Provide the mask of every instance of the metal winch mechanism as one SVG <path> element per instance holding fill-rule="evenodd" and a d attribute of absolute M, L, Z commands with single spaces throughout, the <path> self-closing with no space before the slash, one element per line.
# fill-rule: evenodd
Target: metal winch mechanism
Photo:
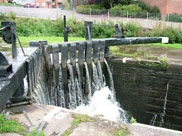
<path fill-rule="evenodd" d="M 15 22 L 3 22 L 1 23 L 2 27 L 1 29 L 0 27 L 0 29 L 2 32 L 2 37 L 5 42 L 9 44 L 12 44 L 12 56 L 14 59 L 17 55 L 16 42 L 16 37 L 14 33 L 16 31 L 15 28 Z M 3 77 L 3 79 L 9 76 L 10 72 L 11 74 L 13 70 L 12 69 L 12 64 L 9 64 L 8 60 L 7 60 L 6 56 L 4 56 L 0 51 L 0 76 L 1 80 Z"/>
<path fill-rule="evenodd" d="M 16 23 L 14 22 L 4 21 L 6 22 L 1 22 L 2 29 L 1 27 L 0 30 L 1 32 L 2 30 L 2 38 L 4 41 L 5 42 L 9 44 L 12 44 L 12 57 L 13 59 L 17 57 L 17 50 L 16 39 L 18 39 L 18 41 L 22 50 L 23 54 L 25 55 L 25 54 L 20 41 L 16 33 Z M 8 77 L 12 75 L 10 74 L 13 74 L 13 69 L 12 64 L 9 63 L 7 58 L 0 52 L 0 81 L 4 82 L 11 79 Z M 27 95 L 24 90 L 24 81 L 22 81 L 12 97 L 10 99 L 8 102 L 8 104 L 9 106 L 20 103 L 26 99 L 30 99 L 26 97 L 28 96 Z"/>

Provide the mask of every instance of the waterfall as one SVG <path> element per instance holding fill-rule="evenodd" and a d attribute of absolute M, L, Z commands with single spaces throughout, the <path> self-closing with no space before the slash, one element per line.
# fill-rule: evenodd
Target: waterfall
<path fill-rule="evenodd" d="M 37 86 L 33 93 L 33 97 L 36 102 L 42 104 L 49 104 L 58 106 L 62 107 L 66 107 L 65 104 L 70 109 L 93 116 L 98 116 L 114 121 L 120 121 L 126 124 L 127 119 L 124 111 L 116 100 L 114 85 L 113 79 L 112 77 L 112 73 L 108 64 L 106 60 L 103 62 L 97 61 L 96 63 L 92 62 L 89 64 L 86 62 L 83 63 L 83 67 L 82 71 L 83 75 L 81 75 L 80 67 L 78 63 L 75 64 L 67 63 L 67 79 L 68 83 L 67 86 L 68 90 L 64 90 L 64 86 L 63 81 L 64 82 L 61 64 L 59 70 L 55 68 L 53 64 L 51 70 L 47 70 L 50 72 L 49 76 L 46 82 L 46 75 L 45 77 L 46 72 L 41 71 L 39 77 L 40 80 L 38 80 Z M 105 77 L 102 70 L 104 64 L 105 64 L 107 72 L 109 76 L 109 87 L 106 83 Z M 65 101 L 65 92 L 68 92 L 67 96 Z"/>
<path fill-rule="evenodd" d="M 97 68 L 94 62 L 92 62 L 92 81 L 88 80 L 88 78 L 87 77 L 87 82 L 91 82 L 92 84 L 93 95 L 90 98 L 88 102 L 88 104 L 83 104 L 79 106 L 74 110 L 81 113 L 87 114 L 91 116 L 98 116 L 114 121 L 120 121 L 124 123 L 128 123 L 125 111 L 121 108 L 120 107 L 119 103 L 116 100 L 114 86 L 112 75 L 110 68 L 106 60 L 103 62 L 106 64 L 107 70 L 109 72 L 110 88 L 112 89 L 109 89 L 106 85 L 105 78 L 103 74 L 102 75 L 102 70 L 101 65 L 99 61 L 97 63 Z M 88 69 L 87 65 L 85 63 L 86 67 L 85 67 L 87 72 L 88 71 L 87 68 Z"/>
<path fill-rule="evenodd" d="M 67 66 L 68 66 L 69 76 L 68 82 L 69 94 L 69 108 L 72 109 L 76 108 L 77 104 L 76 99 L 76 89 L 74 75 L 73 70 L 73 66 L 72 65 L 68 63 Z"/>
<path fill-rule="evenodd" d="M 58 104 L 57 105 L 61 107 L 67 107 L 65 105 L 65 101 L 64 92 L 63 85 L 62 72 L 62 68 L 60 65 L 59 74 L 58 88 L 57 101 Z"/>
<path fill-rule="evenodd" d="M 111 70 L 106 60 L 106 58 L 104 61 L 107 68 L 108 74 L 109 74 L 109 78 L 110 84 L 109 82 L 110 86 L 110 88 L 113 92 L 115 96 L 115 92 L 114 83 Z"/>
<path fill-rule="evenodd" d="M 86 80 L 88 92 L 88 97 L 89 101 L 92 95 L 91 84 L 91 82 L 89 74 L 88 66 L 86 62 L 84 62 L 85 69 L 86 73 Z"/>
<path fill-rule="evenodd" d="M 42 70 L 39 75 L 39 79 L 37 83 L 37 85 L 35 89 L 36 90 L 32 92 L 33 97 L 36 103 L 48 105 L 50 104 L 50 97 L 48 91 L 48 87 L 46 83 L 46 81 L 45 74 Z"/>

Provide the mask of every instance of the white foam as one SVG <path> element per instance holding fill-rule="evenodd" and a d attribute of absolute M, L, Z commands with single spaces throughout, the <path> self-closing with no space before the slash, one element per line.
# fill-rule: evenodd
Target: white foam
<path fill-rule="evenodd" d="M 83 114 L 87 114 L 91 116 L 96 116 L 103 117 L 105 119 L 112 120 L 110 121 L 115 121 L 115 122 L 120 120 L 120 109 L 121 109 L 116 101 L 114 101 L 113 93 L 110 91 L 108 87 L 105 87 L 100 90 L 95 92 L 91 98 L 88 105 L 83 105 L 79 106 L 74 110 Z"/>

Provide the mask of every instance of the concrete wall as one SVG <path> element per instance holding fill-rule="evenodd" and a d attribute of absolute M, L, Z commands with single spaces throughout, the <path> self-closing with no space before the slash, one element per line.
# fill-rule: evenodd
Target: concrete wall
<path fill-rule="evenodd" d="M 142 1 L 146 3 L 146 4 L 151 6 L 154 7 L 152 6 L 157 6 L 160 10 L 162 15 L 162 19 L 166 19 L 165 18 L 167 14 L 171 14 L 175 13 L 182 14 L 182 7 L 181 9 L 182 4 L 182 0 L 140 0 Z"/>
<path fill-rule="evenodd" d="M 155 125 L 160 127 L 161 118 L 164 111 L 164 100 L 166 96 L 167 89 L 168 89 L 167 98 L 166 109 L 164 117 L 164 122 L 161 126 L 174 129 L 182 130 L 182 72 L 182 66 L 173 66 L 168 68 L 156 67 L 150 65 L 146 63 L 142 65 L 132 61 L 123 64 L 121 60 L 113 60 L 113 59 L 108 62 L 111 64 L 113 71 L 113 75 L 115 86 L 117 99 L 119 100 L 122 108 L 123 106 L 125 110 L 129 111 L 129 114 L 137 119 L 137 123 L 138 122 L 146 124 L 150 124 L 153 117 L 157 114 Z"/>

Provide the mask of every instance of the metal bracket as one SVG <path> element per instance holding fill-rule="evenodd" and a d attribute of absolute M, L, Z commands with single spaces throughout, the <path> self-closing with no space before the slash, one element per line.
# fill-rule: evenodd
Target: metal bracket
<path fill-rule="evenodd" d="M 116 38 L 125 38 L 124 33 L 124 29 L 119 27 L 121 26 L 118 24 L 115 25 L 116 34 Z"/>

